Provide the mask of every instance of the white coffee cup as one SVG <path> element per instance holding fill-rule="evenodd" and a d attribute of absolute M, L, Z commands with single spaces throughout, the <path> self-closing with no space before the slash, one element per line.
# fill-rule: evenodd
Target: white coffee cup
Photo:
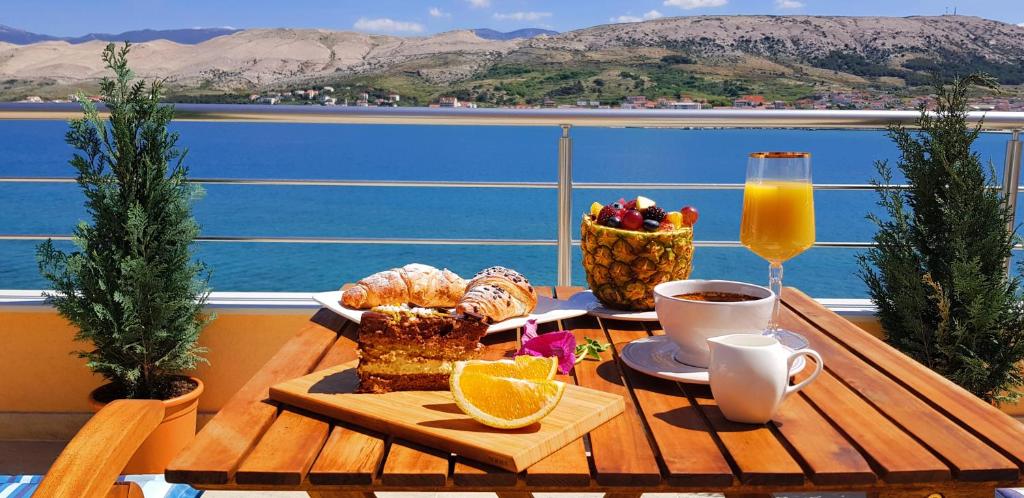
<path fill-rule="evenodd" d="M 770 289 L 749 283 L 721 280 L 693 280 L 670 281 L 657 285 L 654 289 L 655 311 L 666 334 L 679 348 L 676 357 L 677 361 L 696 367 L 707 368 L 710 360 L 707 338 L 737 333 L 760 334 L 766 329 L 771 316 L 774 295 Z M 749 301 L 725 302 L 697 301 L 673 297 L 679 295 L 700 292 L 712 292 L 741 294 L 757 298 Z"/>
<path fill-rule="evenodd" d="M 784 400 L 790 395 L 799 391 L 816 379 L 823 367 L 822 357 L 816 352 L 808 349 L 793 351 L 780 344 L 773 336 L 742 334 L 733 334 L 708 339 L 711 355 L 709 371 L 710 387 L 714 398 L 723 415 L 729 420 L 742 423 L 763 424 L 771 420 Z M 814 370 L 808 378 L 793 386 L 789 386 L 790 372 L 795 361 L 805 355 L 815 358 Z"/>

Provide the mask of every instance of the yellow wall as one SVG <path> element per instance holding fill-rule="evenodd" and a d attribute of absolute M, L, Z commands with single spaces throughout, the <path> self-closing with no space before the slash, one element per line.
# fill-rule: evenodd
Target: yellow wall
<path fill-rule="evenodd" d="M 16 311 L 0 311 L 0 412 L 88 412 L 89 408 L 86 400 L 89 392 L 101 383 L 101 378 L 91 373 L 84 365 L 84 360 L 70 353 L 84 346 L 73 341 L 74 328 L 48 307 L 36 310 Z M 206 356 L 210 363 L 199 368 L 195 375 L 205 382 L 205 390 L 200 403 L 200 411 L 215 412 L 255 373 L 284 342 L 308 322 L 314 310 L 291 312 L 259 312 L 248 310 L 215 310 L 219 316 L 202 333 L 200 343 L 210 350 Z"/>

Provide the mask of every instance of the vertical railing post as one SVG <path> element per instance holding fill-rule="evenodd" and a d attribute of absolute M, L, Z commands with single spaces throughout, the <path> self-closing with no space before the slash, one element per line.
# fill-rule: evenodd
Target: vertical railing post
<path fill-rule="evenodd" d="M 1007 229 L 1013 231 L 1016 227 L 1016 222 L 1015 218 L 1018 201 L 1018 191 L 1020 182 L 1020 178 L 1022 158 L 1022 144 L 1020 138 L 1020 130 L 1013 130 L 1006 146 L 1006 153 L 1004 161 L 1004 173 L 1002 191 L 1004 197 L 1004 201 L 1009 209 L 1009 217 Z M 1006 264 L 1008 270 L 1011 266 L 1010 261 L 1012 257 L 1008 257 Z"/>
<path fill-rule="evenodd" d="M 557 286 L 571 286 L 571 259 L 572 237 L 571 224 L 572 212 L 572 140 L 569 134 L 571 125 L 561 125 L 562 132 L 558 147 L 558 212 L 557 249 Z"/>

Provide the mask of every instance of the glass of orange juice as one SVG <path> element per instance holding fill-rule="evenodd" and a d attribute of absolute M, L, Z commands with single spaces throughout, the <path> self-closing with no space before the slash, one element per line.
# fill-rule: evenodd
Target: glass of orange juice
<path fill-rule="evenodd" d="M 815 241 L 815 226 L 810 154 L 803 152 L 756 152 L 749 155 L 744 194 L 740 240 L 743 245 L 759 256 L 767 260 L 770 264 L 769 277 L 770 287 L 776 296 L 768 332 L 775 334 L 780 333 L 779 319 L 783 269 L 783 262 L 801 253 L 813 245 Z"/>

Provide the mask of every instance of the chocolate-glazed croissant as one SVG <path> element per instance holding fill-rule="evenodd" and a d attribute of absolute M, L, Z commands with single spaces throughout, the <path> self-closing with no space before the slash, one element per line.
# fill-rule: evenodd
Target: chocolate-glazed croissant
<path fill-rule="evenodd" d="M 534 310 L 537 304 L 537 293 L 528 280 L 516 271 L 496 265 L 481 271 L 467 284 L 466 292 L 456 307 L 456 313 L 481 316 L 491 323 L 499 322 L 514 317 L 528 315 Z"/>

